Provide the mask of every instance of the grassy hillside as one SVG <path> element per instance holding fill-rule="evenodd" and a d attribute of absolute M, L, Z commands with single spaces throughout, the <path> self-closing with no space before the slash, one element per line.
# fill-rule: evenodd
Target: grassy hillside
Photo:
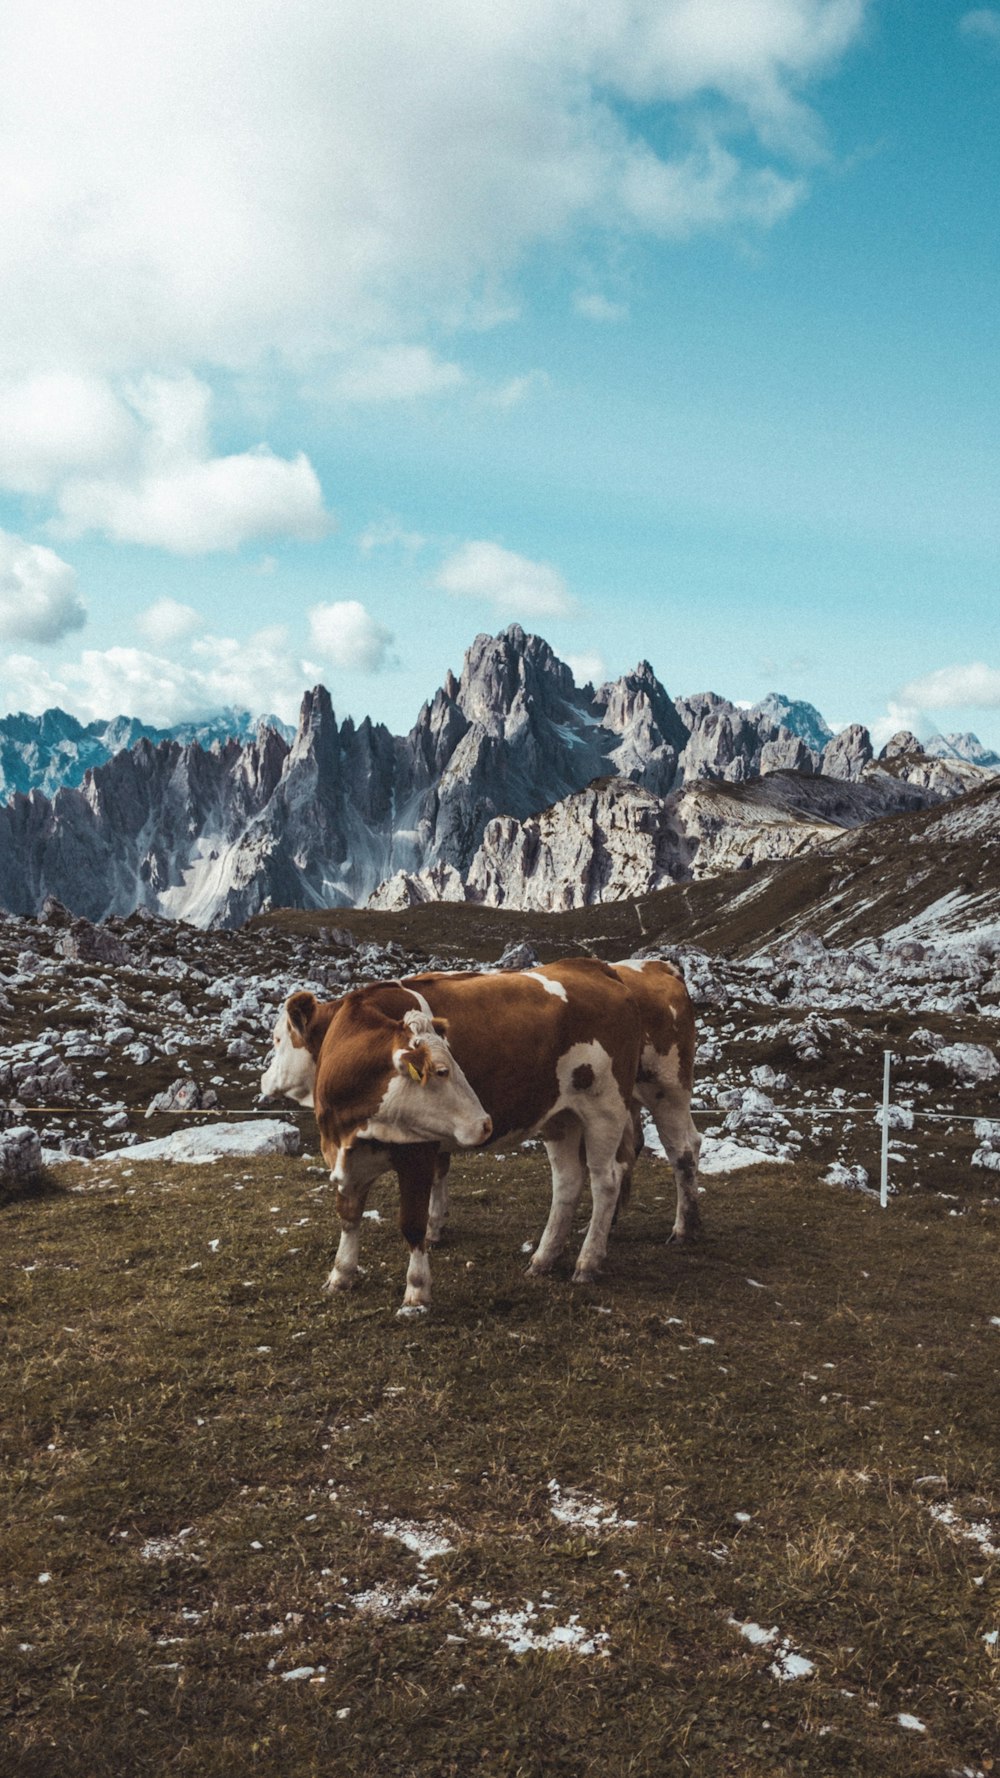
<path fill-rule="evenodd" d="M 520 1247 L 541 1226 L 548 1185 L 541 1155 L 469 1157 L 457 1167 L 452 1243 L 434 1258 L 435 1306 L 425 1319 L 397 1319 L 404 1265 L 387 1181 L 376 1198 L 385 1220 L 365 1223 L 366 1281 L 355 1296 L 331 1302 L 318 1292 L 334 1248 L 334 1214 L 325 1176 L 299 1159 L 164 1169 L 125 1164 L 66 1168 L 47 1192 L 2 1209 L 0 1702 L 11 1778 L 272 1774 L 364 1778 L 573 1775 L 783 1778 L 802 1773 L 918 1778 L 986 1768 L 996 1751 L 1000 1561 L 997 1203 L 954 1207 L 927 1193 L 888 1210 L 820 1184 L 817 1168 L 781 1166 L 708 1183 L 706 1241 L 690 1253 L 667 1247 L 673 1197 L 663 1169 L 646 1158 L 603 1285 L 574 1291 L 565 1276 L 529 1284 Z"/>

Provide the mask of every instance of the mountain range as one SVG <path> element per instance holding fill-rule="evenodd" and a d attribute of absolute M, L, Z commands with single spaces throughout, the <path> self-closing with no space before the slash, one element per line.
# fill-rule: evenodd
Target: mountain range
<path fill-rule="evenodd" d="M 0 905 L 16 913 L 37 913 L 49 896 L 93 920 L 145 909 L 203 926 L 234 926 L 276 907 L 405 906 L 432 898 L 544 909 L 617 899 L 815 848 L 847 828 L 963 795 L 990 780 L 994 762 L 971 736 L 947 738 L 940 758 L 903 732 L 875 759 L 870 734 L 857 723 L 835 735 L 812 706 L 775 695 L 746 710 L 713 693 L 672 699 L 647 661 L 612 683 L 581 688 L 547 643 L 514 625 L 496 636 L 481 635 L 402 738 L 370 720 L 337 722 L 328 692 L 320 685 L 305 693 L 296 731 L 233 712 L 199 728 L 162 732 L 125 720 L 83 726 L 61 711 L 0 721 L 0 756 L 10 799 L 0 811 Z"/>

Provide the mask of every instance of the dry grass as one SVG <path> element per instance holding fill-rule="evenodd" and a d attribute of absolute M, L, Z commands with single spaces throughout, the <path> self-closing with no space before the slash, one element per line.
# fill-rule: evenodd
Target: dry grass
<path fill-rule="evenodd" d="M 318 1294 L 335 1241 L 325 1177 L 294 1160 L 195 1168 L 66 1168 L 61 1190 L 5 1206 L 0 1281 L 3 1598 L 0 1696 L 10 1742 L 3 1769 L 17 1778 L 269 1774 L 402 1778 L 499 1774 L 771 1778 L 842 1771 L 882 1778 L 987 1770 L 997 1751 L 997 1659 L 983 1638 L 1000 1626 L 1000 1563 L 960 1530 L 977 1523 L 1000 1543 L 997 1208 L 979 1204 L 957 1217 L 928 1197 L 879 1208 L 821 1185 L 815 1170 L 776 1167 L 709 1185 L 707 1239 L 690 1254 L 667 1248 L 672 1190 L 646 1159 L 603 1286 L 574 1292 L 565 1276 L 537 1286 L 524 1278 L 520 1242 L 540 1227 L 548 1185 L 541 1156 L 469 1158 L 458 1171 L 451 1243 L 434 1258 L 435 1308 L 424 1320 L 398 1320 L 404 1259 L 387 1182 L 381 1224 L 366 1223 L 363 1288 L 335 1302 Z M 530 1601 L 536 1620 L 606 1633 L 605 1653 L 511 1652 L 475 1628 Z M 589 1527 L 553 1517 L 553 1479 L 637 1523 Z M 769 1671 L 779 1645 L 753 1646 L 729 1620 L 771 1628 L 815 1665 L 812 1675 L 782 1682 Z M 383 1527 L 400 1520 L 434 1526 L 452 1548 L 425 1563 Z M 361 1595 L 396 1588 L 396 1615 L 374 1616 Z M 930 1511 L 945 1501 L 961 1516 L 949 1530 Z M 925 1734 L 899 1727 L 901 1711 L 921 1719 Z"/>

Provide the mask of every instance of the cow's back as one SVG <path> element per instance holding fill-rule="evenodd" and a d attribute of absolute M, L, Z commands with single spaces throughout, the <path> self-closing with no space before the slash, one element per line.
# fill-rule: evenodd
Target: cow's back
<path fill-rule="evenodd" d="M 598 1042 L 607 1052 L 625 1104 L 629 1101 L 637 1066 L 641 1032 L 638 1014 L 628 991 L 610 967 L 587 959 L 575 959 L 530 971 L 475 975 L 431 973 L 406 978 L 401 987 L 424 998 L 434 1015 L 448 1019 L 448 1039 L 470 1082 L 493 1119 L 494 1139 L 538 1127 L 560 1096 L 559 1063 L 577 1046 Z"/>

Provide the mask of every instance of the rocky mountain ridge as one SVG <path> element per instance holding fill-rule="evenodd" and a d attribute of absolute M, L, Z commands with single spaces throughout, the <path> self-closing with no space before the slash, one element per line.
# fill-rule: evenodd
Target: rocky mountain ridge
<path fill-rule="evenodd" d="M 825 740 L 817 711 L 776 696 L 744 711 L 713 693 L 672 700 L 647 661 L 615 682 L 581 689 L 546 642 L 514 625 L 496 637 L 480 635 L 403 738 L 379 724 L 338 720 L 323 686 L 306 693 L 293 740 L 265 725 L 249 739 L 216 740 L 212 746 L 146 735 L 50 798 L 35 787 L 0 809 L 0 905 L 22 915 L 37 912 L 49 895 L 94 921 L 144 908 L 202 926 L 232 927 L 269 908 L 358 906 L 376 891 L 385 906 L 434 897 L 543 908 L 619 898 L 762 858 L 790 856 L 857 822 L 959 796 L 989 776 L 985 768 L 926 755 L 910 735 L 897 736 L 876 763 L 868 733 L 858 727 Z"/>
<path fill-rule="evenodd" d="M 0 802 L 35 789 L 50 797 L 60 788 L 79 786 L 87 771 L 106 763 L 121 751 L 131 749 L 142 738 L 156 745 L 165 740 L 206 748 L 234 739 L 245 743 L 255 738 L 261 726 L 274 728 L 290 740 L 294 732 L 273 715 L 255 717 L 247 710 L 227 709 L 209 718 L 159 728 L 126 715 L 85 724 L 56 706 L 34 717 L 23 712 L 0 717 Z"/>

